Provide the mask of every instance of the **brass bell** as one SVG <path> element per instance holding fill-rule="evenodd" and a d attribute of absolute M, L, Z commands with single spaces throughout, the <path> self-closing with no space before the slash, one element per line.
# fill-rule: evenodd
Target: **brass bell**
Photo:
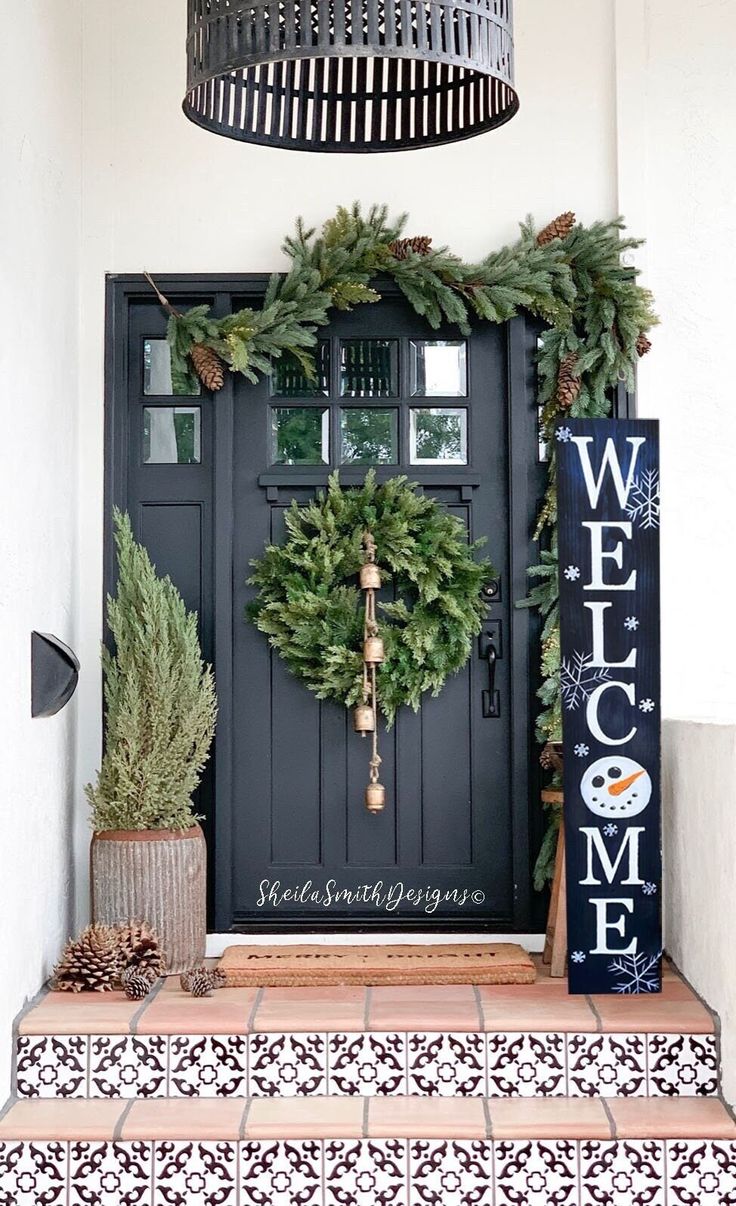
<path fill-rule="evenodd" d="M 366 788 L 365 795 L 365 804 L 368 811 L 375 814 L 380 812 L 385 808 L 386 798 L 386 794 L 384 785 L 378 782 L 370 782 Z"/>
<path fill-rule="evenodd" d="M 363 659 L 368 665 L 382 663 L 385 657 L 384 643 L 381 637 L 377 636 L 370 636 L 365 639 L 363 649 Z"/>
<path fill-rule="evenodd" d="M 361 733 L 374 732 L 374 717 L 373 708 L 369 705 L 364 703 L 356 705 L 353 715 L 354 730 Z"/>
<path fill-rule="evenodd" d="M 380 589 L 381 585 L 381 578 L 379 569 L 377 565 L 373 563 L 366 563 L 360 567 L 360 587 L 363 589 Z"/>

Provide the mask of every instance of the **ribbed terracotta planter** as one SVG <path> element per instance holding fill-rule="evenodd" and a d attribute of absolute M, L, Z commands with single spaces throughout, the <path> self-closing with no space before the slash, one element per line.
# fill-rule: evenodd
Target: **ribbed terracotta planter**
<path fill-rule="evenodd" d="M 185 831 L 102 831 L 93 836 L 91 847 L 92 918 L 98 923 L 119 924 L 135 920 L 148 921 L 156 931 L 167 958 L 167 971 L 177 974 L 204 959 L 206 940 L 206 844 L 201 828 L 197 825 Z"/>

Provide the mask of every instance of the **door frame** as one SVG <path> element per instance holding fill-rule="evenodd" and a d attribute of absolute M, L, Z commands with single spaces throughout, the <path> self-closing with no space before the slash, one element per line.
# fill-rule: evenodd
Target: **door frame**
<path fill-rule="evenodd" d="M 532 852 L 538 849 L 544 822 L 538 801 L 541 781 L 534 727 L 539 705 L 536 694 L 540 681 L 536 652 L 541 624 L 534 610 L 513 606 L 528 595 L 528 568 L 539 559 L 531 519 L 546 484 L 546 467 L 539 459 L 535 357 L 542 323 L 525 314 L 504 323 L 507 352 L 507 400 L 509 531 L 508 536 L 509 581 L 501 585 L 509 594 L 510 629 L 506 646 L 514 682 L 524 682 L 527 688 L 511 690 L 510 753 L 513 900 L 509 924 L 459 920 L 442 924 L 443 931 L 534 932 L 544 928 L 545 895 L 532 890 Z M 233 695 L 232 686 L 233 580 L 233 492 L 234 378 L 228 371 L 213 410 L 214 433 L 212 527 L 218 538 L 213 541 L 214 612 L 211 646 L 203 651 L 216 669 L 219 713 L 217 733 L 202 803 L 208 817 L 208 922 L 210 931 L 308 933 L 322 930 L 377 932 L 398 929 L 408 933 L 437 930 L 431 917 L 401 922 L 383 917 L 357 925 L 349 920 L 300 923 L 295 920 L 233 925 L 230 835 L 233 800 Z M 104 465 L 103 638 L 109 643 L 104 601 L 115 585 L 115 567 L 111 517 L 112 507 L 128 508 L 127 480 L 129 429 L 128 369 L 130 305 L 151 300 L 151 288 L 141 274 L 108 274 L 106 278 Z M 175 305 L 210 304 L 216 317 L 229 313 L 232 294 L 257 308 L 265 293 L 271 274 L 186 274 L 153 274 L 159 287 Z M 622 384 L 615 393 L 613 415 L 622 418 L 635 416 L 635 401 Z M 378 277 L 375 285 L 384 298 L 403 297 L 393 279 Z"/>

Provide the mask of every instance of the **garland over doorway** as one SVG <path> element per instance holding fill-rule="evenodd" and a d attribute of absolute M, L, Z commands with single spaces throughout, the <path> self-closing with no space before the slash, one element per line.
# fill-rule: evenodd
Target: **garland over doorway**
<path fill-rule="evenodd" d="M 350 209 L 340 207 L 318 235 L 300 221 L 283 246 L 292 268 L 271 278 L 262 309 L 245 308 L 223 318 L 214 318 L 206 305 L 179 313 L 159 293 L 158 297 L 170 316 L 169 332 L 174 380 L 183 392 L 196 374 L 211 391 L 222 387 L 226 368 L 254 382 L 271 371 L 273 359 L 293 355 L 309 375 L 315 376 L 313 353 L 319 327 L 328 324 L 331 309 L 346 310 L 381 298 L 373 283 L 378 274 L 389 275 L 418 314 L 434 329 L 446 321 L 468 335 L 473 321 L 506 322 L 525 310 L 548 324 L 541 338 L 538 367 L 541 436 L 549 443 L 548 486 L 535 533 L 541 548 L 539 564 L 529 570 L 535 582 L 528 602 L 543 614 L 541 711 L 536 728 L 540 741 L 559 740 L 561 733 L 559 629 L 554 437 L 565 438 L 558 428 L 560 417 L 604 417 L 610 415 L 612 391 L 621 380 L 633 390 L 636 359 L 650 349 L 648 333 L 655 322 L 651 294 L 638 283 L 636 271 L 621 264 L 622 252 L 641 246 L 641 241 L 625 236 L 623 219 L 584 226 L 576 223 L 574 214 L 565 212 L 538 233 L 529 219 L 522 225 L 519 240 L 474 264 L 462 261 L 445 247 L 433 248 L 429 236 L 403 237 L 407 217 L 391 220 L 386 206 L 373 206 L 365 215 L 357 203 Z"/>

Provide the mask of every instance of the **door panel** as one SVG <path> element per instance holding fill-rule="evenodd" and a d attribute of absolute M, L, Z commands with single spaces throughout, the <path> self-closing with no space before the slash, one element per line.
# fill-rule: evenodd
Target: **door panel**
<path fill-rule="evenodd" d="M 387 392 L 397 413 L 398 464 L 380 464 L 380 477 L 405 472 L 462 521 L 472 539 L 487 538 L 489 554 L 502 580 L 507 571 L 506 348 L 500 330 L 489 328 L 469 346 L 467 398 L 422 398 L 419 407 L 449 411 L 449 455 L 455 455 L 455 412 L 467 413 L 468 464 L 410 464 L 412 413 L 410 343 L 426 336 L 403 303 L 383 303 L 366 314 L 345 316 L 329 328 L 332 369 L 329 393 L 314 400 L 288 398 L 306 436 L 293 455 L 329 460 L 329 465 L 273 464 L 287 444 L 271 447 L 273 402 L 266 382 L 236 386 L 235 413 L 233 674 L 236 729 L 234 776 L 234 913 L 244 923 L 272 911 L 258 904 L 265 880 L 296 892 L 307 880 L 320 890 L 330 881 L 353 892 L 365 883 L 482 893 L 475 903 L 444 902 L 437 916 L 509 917 L 512 912 L 508 698 L 503 665 L 496 677 L 506 699 L 498 719 L 483 719 L 481 703 L 489 672 L 476 644 L 467 667 L 446 683 L 438 699 L 426 699 L 418 715 L 402 709 L 391 732 L 380 731 L 381 776 L 388 793 L 388 807 L 379 817 L 368 814 L 363 803 L 369 753 L 367 741 L 353 732 L 350 714 L 339 704 L 318 702 L 270 650 L 264 637 L 242 617 L 251 593 L 244 583 L 248 564 L 269 540 L 283 540 L 285 507 L 311 498 L 338 462 L 347 363 L 349 368 L 350 406 L 387 410 Z M 430 460 L 442 454 L 446 414 L 433 415 L 420 450 Z M 362 901 L 346 900 L 328 915 L 368 921 L 377 912 Z M 321 917 L 325 910 L 298 900 L 272 908 L 275 916 Z M 362 481 L 367 465 L 342 470 L 342 481 Z M 417 906 L 403 901 L 392 916 L 416 919 Z M 363 373 L 377 385 L 377 402 L 365 397 Z M 503 602 L 490 608 L 495 622 L 507 618 Z M 390 344 L 390 361 L 377 354 Z"/>

